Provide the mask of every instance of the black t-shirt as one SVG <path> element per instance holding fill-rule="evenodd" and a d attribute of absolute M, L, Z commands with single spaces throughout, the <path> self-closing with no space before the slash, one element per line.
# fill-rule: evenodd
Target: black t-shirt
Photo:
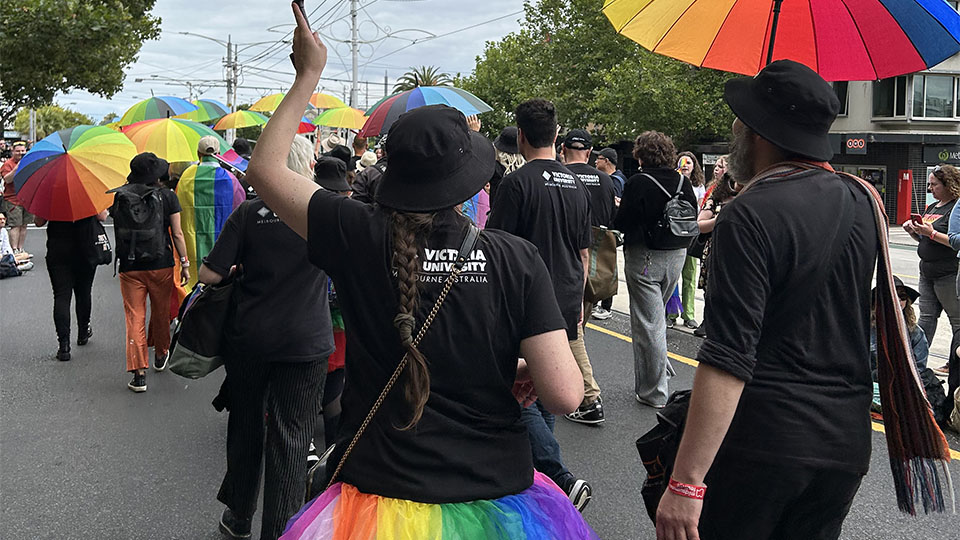
<path fill-rule="evenodd" d="M 567 168 L 578 176 L 590 194 L 592 225 L 597 226 L 612 227 L 614 216 L 616 212 L 615 198 L 616 194 L 614 183 L 610 176 L 585 163 L 567 164 Z"/>
<path fill-rule="evenodd" d="M 570 340 L 576 339 L 578 322 L 582 306 L 584 287 L 584 269 L 579 250 L 589 248 L 592 240 L 589 194 L 577 176 L 556 160 L 538 159 L 529 162 L 516 171 L 504 177 L 499 187 L 486 225 L 486 229 L 500 229 L 530 241 L 537 247 L 551 277 L 558 303 L 567 323 L 567 332 Z"/>
<path fill-rule="evenodd" d="M 930 279 L 937 279 L 957 274 L 958 264 L 957 252 L 950 247 L 939 243 L 926 237 L 921 237 L 917 250 L 920 260 L 920 270 L 924 277 Z M 936 203 L 927 207 L 922 218 L 924 223 L 931 224 L 936 231 L 947 235 L 949 223 L 949 217 L 957 201 L 953 201 L 937 208 Z"/>
<path fill-rule="evenodd" d="M 727 372 L 746 382 L 736 414 L 720 450 L 721 456 L 803 466 L 840 469 L 861 473 L 867 472 L 871 448 L 869 409 L 872 396 L 869 349 L 871 284 L 877 253 L 876 228 L 870 198 L 859 188 L 829 172 L 819 169 L 759 181 L 723 207 L 713 234 L 714 255 L 708 259 L 710 283 L 706 291 L 708 336 L 699 352 L 697 360 Z M 844 198 L 855 218 L 836 259 L 830 260 L 833 241 L 839 230 Z M 817 284 L 815 276 L 827 274 Z"/>
<path fill-rule="evenodd" d="M 203 263 L 222 276 L 227 276 L 232 265 L 242 264 L 243 275 L 235 290 L 238 300 L 237 309 L 224 330 L 231 348 L 246 356 L 277 362 L 306 362 L 327 358 L 334 350 L 331 321 L 327 295 L 327 276 L 308 261 L 306 242 L 275 215 L 261 199 L 257 198 L 241 204 L 227 219 L 213 248 Z"/>
<path fill-rule="evenodd" d="M 403 432 L 395 427 L 407 424 L 410 410 L 402 395 L 405 376 L 401 377 L 346 462 L 341 478 L 364 492 L 428 503 L 443 503 L 496 498 L 524 490 L 532 484 L 533 467 L 527 432 L 520 420 L 520 407 L 511 392 L 515 377 L 520 340 L 565 327 L 545 269 L 534 245 L 501 231 L 487 230 L 481 235 L 476 248 L 419 346 L 430 366 L 431 393 L 417 427 Z M 338 450 L 346 447 L 404 354 L 393 320 L 399 310 L 392 260 L 391 217 L 386 210 L 319 190 L 311 198 L 308 216 L 308 241 L 310 260 L 332 276 L 347 331 L 346 385 L 343 394 L 341 428 L 337 437 Z M 416 317 L 418 330 L 434 305 L 464 237 L 466 222 L 452 212 L 438 214 L 420 257 L 419 299 Z"/>
<path fill-rule="evenodd" d="M 621 202 L 614 221 L 614 228 L 624 233 L 624 244 L 646 243 L 643 232 L 654 227 L 662 217 L 665 204 L 676 191 L 682 177 L 681 198 L 697 208 L 697 199 L 690 181 L 673 169 L 661 168 L 644 168 L 641 172 L 630 177 L 625 185 Z M 641 173 L 652 176 L 663 189 L 658 188 L 651 179 Z"/>
<path fill-rule="evenodd" d="M 90 254 L 90 246 L 92 245 L 95 232 L 94 227 L 96 216 L 92 216 L 72 222 L 56 221 L 49 221 L 47 225 L 46 261 L 48 265 L 78 264 L 82 261 L 87 261 Z"/>
<path fill-rule="evenodd" d="M 172 241 L 169 232 L 167 233 L 163 257 L 154 261 L 143 263 L 130 262 L 123 256 L 118 256 L 119 272 L 155 270 L 173 267 L 175 262 L 172 245 Z M 170 216 L 181 212 L 181 206 L 176 194 L 171 189 L 157 187 L 160 192 L 163 209 L 163 225 L 164 231 L 169 231 L 170 225 Z M 111 215 L 114 209 L 111 206 Z"/>

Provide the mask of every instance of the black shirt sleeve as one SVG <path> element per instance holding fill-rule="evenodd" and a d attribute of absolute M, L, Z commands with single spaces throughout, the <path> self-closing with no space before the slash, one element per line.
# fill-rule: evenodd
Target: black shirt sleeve
<path fill-rule="evenodd" d="M 241 246 L 243 242 L 243 221 L 247 216 L 250 203 L 245 201 L 235 211 L 231 213 L 224 225 L 212 249 L 203 260 L 204 265 L 223 277 L 228 276 L 231 266 L 241 263 L 239 259 Z"/>
<path fill-rule="evenodd" d="M 516 179 L 508 176 L 503 179 L 497 190 L 496 198 L 493 202 L 491 211 L 485 227 L 501 230 L 518 235 L 519 229 L 520 208 L 522 203 L 519 185 Z"/>
<path fill-rule="evenodd" d="M 619 209 L 614 220 L 614 225 L 617 230 L 626 233 L 632 233 L 636 231 L 644 217 L 642 201 L 644 189 L 644 184 L 650 181 L 639 175 L 633 175 L 625 184 Z"/>
<path fill-rule="evenodd" d="M 719 217 L 712 239 L 714 252 L 723 256 L 711 256 L 708 263 L 710 279 L 706 301 L 711 308 L 708 312 L 710 332 L 698 354 L 698 361 L 722 370 L 746 382 L 751 381 L 756 359 L 756 351 L 770 288 L 765 240 L 756 228 L 744 224 L 731 212 L 732 208 L 727 210 Z"/>
<path fill-rule="evenodd" d="M 165 209 L 168 216 L 179 213 L 183 211 L 176 193 L 169 189 L 161 188 L 161 192 Z"/>

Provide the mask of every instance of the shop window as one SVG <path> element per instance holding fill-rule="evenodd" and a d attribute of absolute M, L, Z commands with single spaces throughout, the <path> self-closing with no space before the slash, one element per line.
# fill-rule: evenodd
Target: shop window
<path fill-rule="evenodd" d="M 848 81 L 837 81 L 832 83 L 833 88 L 840 102 L 840 107 L 838 116 L 846 116 L 848 113 Z"/>
<path fill-rule="evenodd" d="M 960 3 L 956 0 L 946 0 L 946 1 L 953 9 L 958 11 L 959 13 L 960 11 Z"/>
<path fill-rule="evenodd" d="M 873 117 L 901 117 L 905 116 L 906 106 L 906 97 L 907 83 L 905 75 L 898 77 L 885 79 L 873 82 Z"/>
<path fill-rule="evenodd" d="M 956 102 L 956 77 L 944 75 L 914 75 L 913 80 L 913 116 L 917 118 L 952 118 L 956 116 L 955 106 Z"/>

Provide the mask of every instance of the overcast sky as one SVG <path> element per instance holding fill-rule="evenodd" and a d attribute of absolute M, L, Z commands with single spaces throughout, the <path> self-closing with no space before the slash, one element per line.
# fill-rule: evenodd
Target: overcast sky
<path fill-rule="evenodd" d="M 232 2 L 201 3 L 194 0 L 157 0 L 153 13 L 163 19 L 160 39 L 144 43 L 138 62 L 128 66 L 124 89 L 110 100 L 81 91 L 55 98 L 60 105 L 86 114 L 97 120 L 109 112 L 120 114 L 136 102 L 154 95 L 188 96 L 187 82 L 195 83 L 194 96 L 226 102 L 223 61 L 227 48 L 210 40 L 178 33 L 191 32 L 226 42 L 228 35 L 238 44 L 241 75 L 238 103 L 251 103 L 262 96 L 288 88 L 293 79 L 293 69 L 288 58 L 291 46 L 276 44 L 293 29 L 292 16 L 287 0 L 236 0 Z M 469 73 L 487 41 L 496 40 L 518 29 L 523 0 L 486 0 L 479 2 L 452 0 L 359 0 L 360 40 L 374 42 L 360 46 L 359 80 L 367 84 L 360 84 L 359 106 L 366 104 L 368 85 L 370 104 L 383 96 L 385 72 L 392 88 L 394 80 L 411 66 L 433 65 L 450 74 Z M 306 9 L 315 28 L 319 28 L 330 51 L 324 78 L 350 80 L 350 43 L 332 43 L 350 40 L 349 0 L 306 0 Z M 342 98 L 349 93 L 349 83 L 321 80 L 322 91 Z M 390 32 L 396 36 L 380 40 Z M 219 6 L 214 8 L 198 9 L 203 6 Z M 410 46 L 412 39 L 422 40 Z"/>

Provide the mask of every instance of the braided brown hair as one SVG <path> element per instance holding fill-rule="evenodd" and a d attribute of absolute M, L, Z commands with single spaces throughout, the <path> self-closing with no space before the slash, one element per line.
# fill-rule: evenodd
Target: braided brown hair
<path fill-rule="evenodd" d="M 394 212 L 392 232 L 393 240 L 393 264 L 397 274 L 396 284 L 399 298 L 399 311 L 393 323 L 399 331 L 402 344 L 408 357 L 406 369 L 407 377 L 404 387 L 404 397 L 413 410 L 409 423 L 401 429 L 409 430 L 419 422 L 430 393 L 430 375 L 426 358 L 413 343 L 416 332 L 416 321 L 415 317 L 419 293 L 418 289 L 419 267 L 418 252 L 420 245 L 430 233 L 434 220 L 435 214 L 429 214 Z"/>

